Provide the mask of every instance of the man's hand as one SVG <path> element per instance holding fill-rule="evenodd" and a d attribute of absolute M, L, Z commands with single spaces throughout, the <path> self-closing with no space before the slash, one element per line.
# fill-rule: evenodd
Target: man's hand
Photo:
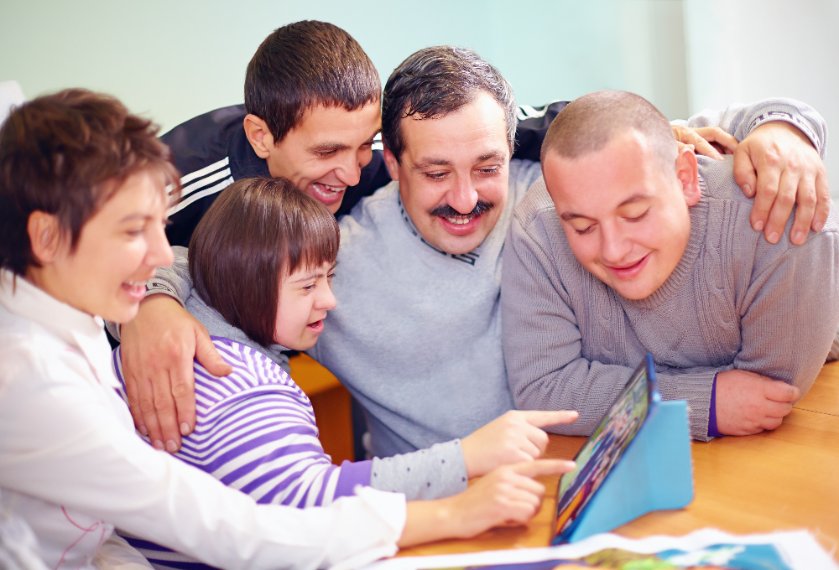
<path fill-rule="evenodd" d="M 830 195 L 825 167 L 817 151 L 806 136 L 793 125 L 780 121 L 772 121 L 757 127 L 737 147 L 734 153 L 734 172 L 735 180 L 747 196 L 755 198 L 750 218 L 752 226 L 756 231 L 763 231 L 768 242 L 777 244 L 782 234 L 793 207 L 797 205 L 794 222 L 790 232 L 790 241 L 798 246 L 804 242 L 810 229 L 820 232 L 826 221 L 830 206 Z"/>
<path fill-rule="evenodd" d="M 773 430 L 780 426 L 784 418 L 791 412 L 793 404 L 800 397 L 800 391 L 797 387 L 751 372 L 739 370 L 729 370 L 718 374 L 716 382 L 716 415 L 718 432 L 728 435 L 751 435 L 767 430 Z"/>
<path fill-rule="evenodd" d="M 233 371 L 216 351 L 205 328 L 173 299 L 165 295 L 153 295 L 142 302 L 137 317 L 121 327 L 121 348 L 123 372 L 130 411 L 138 429 L 149 437 L 155 448 L 175 452 L 180 448 L 181 436 L 191 433 L 195 423 L 195 409 L 193 356 L 212 374 L 223 377 Z"/>
<path fill-rule="evenodd" d="M 678 142 L 684 145 L 691 145 L 694 149 L 696 153 L 707 156 L 713 159 L 721 159 L 723 154 L 732 154 L 737 147 L 738 143 L 734 137 L 724 130 L 718 127 L 703 127 L 695 128 L 677 125 L 671 125 L 674 137 Z"/>
<path fill-rule="evenodd" d="M 579 417 L 576 411 L 509 411 L 464 438 L 461 443 L 468 475 L 470 478 L 482 475 L 502 465 L 532 460 L 542 455 L 548 443 L 548 436 L 541 428 L 553 425 L 571 423 Z"/>

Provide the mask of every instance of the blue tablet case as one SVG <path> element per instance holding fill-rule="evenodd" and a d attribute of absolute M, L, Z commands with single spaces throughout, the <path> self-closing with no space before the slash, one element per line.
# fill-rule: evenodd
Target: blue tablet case
<path fill-rule="evenodd" d="M 597 533 L 609 531 L 642 515 L 655 510 L 683 508 L 693 500 L 692 464 L 688 424 L 687 405 L 686 401 L 662 401 L 654 387 L 647 416 L 637 433 L 583 509 L 564 532 L 553 537 L 552 544 L 577 541 Z M 648 353 L 644 363 L 649 380 L 655 387 L 655 371 L 652 358 Z"/>

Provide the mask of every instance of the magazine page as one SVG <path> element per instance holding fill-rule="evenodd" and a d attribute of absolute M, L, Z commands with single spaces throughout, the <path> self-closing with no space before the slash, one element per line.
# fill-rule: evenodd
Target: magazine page
<path fill-rule="evenodd" d="M 839 566 L 808 531 L 790 531 L 749 535 L 734 535 L 711 529 L 705 529 L 680 537 L 655 536 L 642 539 L 631 539 L 612 534 L 599 534 L 576 543 L 546 548 L 509 550 L 438 556 L 395 558 L 369 566 L 378 570 L 424 569 L 529 570 L 554 569 L 562 570 L 597 568 L 617 570 L 668 570 L 691 569 L 762 570 L 839 570 Z"/>

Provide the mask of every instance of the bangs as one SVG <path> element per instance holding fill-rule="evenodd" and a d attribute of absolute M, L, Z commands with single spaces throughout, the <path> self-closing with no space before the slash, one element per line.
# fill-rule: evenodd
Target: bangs
<path fill-rule="evenodd" d="M 284 241 L 286 248 L 283 257 L 286 261 L 284 268 L 285 274 L 290 274 L 302 268 L 321 266 L 326 263 L 331 264 L 336 262 L 340 239 L 338 224 L 333 215 L 316 203 L 303 201 L 300 205 L 302 217 L 298 221 L 306 220 L 305 224 L 292 223 L 288 229 L 289 233 Z"/>

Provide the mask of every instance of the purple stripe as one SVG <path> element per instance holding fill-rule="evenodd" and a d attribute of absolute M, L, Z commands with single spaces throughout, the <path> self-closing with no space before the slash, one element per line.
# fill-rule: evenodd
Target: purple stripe
<path fill-rule="evenodd" d="M 272 410 L 256 410 L 245 413 L 238 410 L 229 410 L 224 420 L 217 423 L 208 430 L 195 438 L 195 443 L 207 445 L 214 442 L 229 441 L 236 436 L 236 432 L 249 428 L 263 428 L 270 427 L 277 429 L 284 427 L 307 427 L 313 435 L 317 437 L 317 428 L 313 421 L 307 418 L 297 418 L 286 413 L 278 412 L 276 408 Z"/>
<path fill-rule="evenodd" d="M 276 480 L 277 484 L 273 487 L 279 491 L 291 487 L 296 484 L 306 484 L 309 489 L 316 481 L 320 481 L 324 487 L 327 480 L 331 478 L 337 467 L 326 462 L 315 459 L 310 461 L 300 469 L 294 471 L 290 468 L 301 468 L 299 463 L 281 466 L 263 474 L 244 485 L 239 486 L 240 490 L 249 494 L 271 480 Z M 321 473 L 315 476 L 304 477 L 312 467 L 323 468 Z"/>
<path fill-rule="evenodd" d="M 372 474 L 372 461 L 365 461 L 355 462 L 343 461 L 340 467 L 340 473 L 334 496 L 336 498 L 346 496 L 354 495 L 354 489 L 356 485 L 369 486 Z"/>
<path fill-rule="evenodd" d="M 230 445 L 240 441 L 241 444 L 222 454 L 206 465 L 207 469 L 216 471 L 223 466 L 244 453 L 254 448 L 259 447 L 278 440 L 283 436 L 295 434 L 302 435 L 310 435 L 311 431 L 306 431 L 302 428 L 292 428 L 294 429 L 284 430 L 278 433 L 274 432 L 262 435 L 256 438 L 252 438 L 253 434 L 258 430 L 249 430 L 249 432 L 238 435 L 235 439 L 230 440 Z M 277 451 L 278 456 L 285 455 L 283 449 Z"/>
<path fill-rule="evenodd" d="M 242 418 L 251 418 L 262 415 L 269 417 L 276 416 L 277 400 L 283 401 L 275 395 L 266 394 L 262 397 L 250 399 L 246 398 L 238 398 L 234 401 L 229 401 L 215 410 L 212 418 L 201 417 L 202 424 L 200 433 L 205 430 L 222 431 L 228 429 L 230 425 Z"/>
<path fill-rule="evenodd" d="M 215 438 L 208 443 L 208 447 L 217 447 L 246 444 L 253 441 L 252 447 L 257 446 L 257 441 L 261 444 L 272 441 L 278 441 L 283 438 L 291 435 L 295 435 L 315 437 L 316 435 L 311 426 L 295 425 L 285 425 L 281 426 L 255 426 L 224 434 L 226 437 Z M 230 457 L 231 459 L 232 452 L 227 451 L 213 461 L 215 463 L 227 463 L 222 459 Z M 261 432 L 265 432 L 268 429 L 272 430 L 257 436 Z"/>
<path fill-rule="evenodd" d="M 291 480 L 289 484 L 284 481 L 277 484 L 260 497 L 256 498 L 257 502 L 262 503 L 283 504 L 288 506 L 297 507 L 300 505 L 299 501 L 292 501 L 291 498 L 295 494 L 290 492 L 285 500 L 281 501 L 276 500 L 276 496 L 281 492 L 287 490 L 294 490 L 298 489 L 303 485 L 304 481 L 298 478 L 298 479 Z"/>
<path fill-rule="evenodd" d="M 280 426 L 268 416 L 255 418 L 260 421 L 241 422 L 239 426 L 234 429 L 223 430 L 217 429 L 211 432 L 209 436 L 200 441 L 196 441 L 191 435 L 185 438 L 183 450 L 189 450 L 194 460 L 204 462 L 207 455 L 212 455 L 212 450 L 228 445 L 234 445 L 241 440 L 250 438 L 256 433 L 270 428 L 283 434 L 290 434 L 309 435 L 313 437 L 317 437 L 316 427 L 305 424 L 291 424 L 283 422 Z M 259 411 L 236 415 L 236 419 L 245 419 L 261 415 Z"/>

